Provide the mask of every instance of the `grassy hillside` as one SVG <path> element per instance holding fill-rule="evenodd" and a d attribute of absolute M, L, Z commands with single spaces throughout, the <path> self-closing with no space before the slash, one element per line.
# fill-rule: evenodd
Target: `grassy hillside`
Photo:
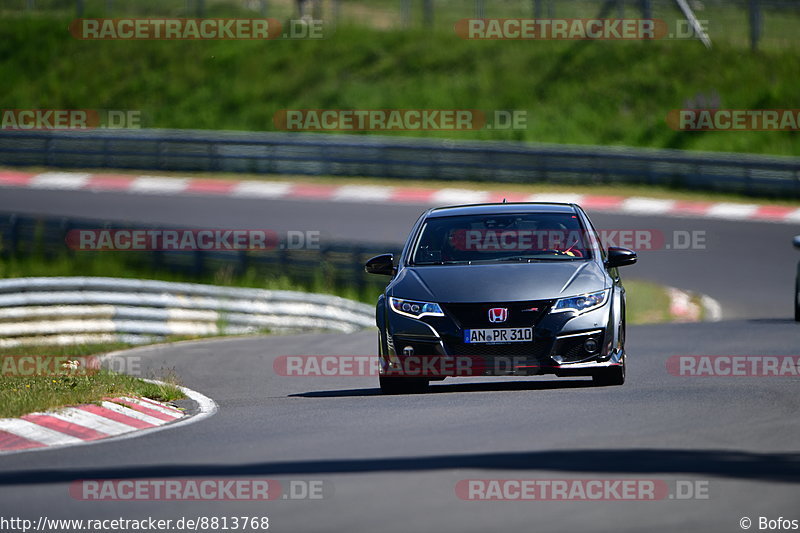
<path fill-rule="evenodd" d="M 304 41 L 100 42 L 74 40 L 67 31 L 68 19 L 14 17 L 0 20 L 0 107 L 5 108 L 78 108 L 142 110 L 145 127 L 273 130 L 272 115 L 281 108 L 457 108 L 528 110 L 530 123 L 525 131 L 486 131 L 428 133 L 455 138 L 508 139 L 564 143 L 625 145 L 800 155 L 798 134 L 785 132 L 742 132 L 686 133 L 672 131 L 664 121 L 669 110 L 717 100 L 723 108 L 800 108 L 797 80 L 800 70 L 800 55 L 790 49 L 754 53 L 721 43 L 709 52 L 697 41 L 615 42 L 557 42 L 464 41 L 445 30 L 434 32 L 341 28 L 328 39 Z"/>

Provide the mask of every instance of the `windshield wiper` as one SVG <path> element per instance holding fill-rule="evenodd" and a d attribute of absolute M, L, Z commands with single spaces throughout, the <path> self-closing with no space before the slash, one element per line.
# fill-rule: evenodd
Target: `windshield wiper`
<path fill-rule="evenodd" d="M 486 259 L 479 260 L 479 261 L 492 262 L 502 262 L 506 261 L 511 262 L 523 262 L 521 261 L 530 262 L 557 261 L 579 260 L 584 258 L 562 255 L 556 256 L 552 255 L 548 255 L 544 256 L 516 256 Z"/>
<path fill-rule="evenodd" d="M 441 265 L 464 264 L 470 264 L 473 262 L 469 260 L 449 260 L 445 261 L 438 261 L 414 262 L 411 266 L 420 266 Z"/>

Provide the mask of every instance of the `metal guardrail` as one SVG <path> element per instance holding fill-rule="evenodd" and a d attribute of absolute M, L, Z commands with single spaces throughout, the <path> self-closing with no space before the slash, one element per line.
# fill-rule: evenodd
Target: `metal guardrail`
<path fill-rule="evenodd" d="M 408 179 L 468 180 L 525 183 L 613 183 L 646 184 L 767 196 L 800 197 L 800 158 L 621 147 L 601 147 L 486 141 L 471 141 L 377 136 L 184 130 L 94 130 L 36 132 L 0 131 L 0 164 L 7 165 L 76 168 L 118 168 L 157 171 L 278 173 L 285 174 L 368 176 Z"/>
<path fill-rule="evenodd" d="M 132 229 L 132 225 L 114 224 L 96 220 L 30 216 L 0 213 L 0 259 L 22 259 L 38 254 L 47 257 L 73 257 L 78 261 L 83 254 L 93 254 L 103 259 L 113 256 L 115 262 L 122 263 L 132 272 L 147 272 L 154 271 L 175 273 L 184 279 L 205 280 L 213 278 L 221 273 L 226 276 L 241 276 L 251 271 L 265 277 L 269 276 L 286 278 L 295 283 L 314 286 L 318 284 L 327 288 L 346 287 L 355 289 L 363 295 L 372 291 L 376 293 L 385 286 L 386 280 L 365 273 L 363 266 L 367 259 L 379 253 L 399 253 L 399 247 L 394 245 L 322 242 L 318 248 L 294 249 L 277 247 L 270 250 L 248 251 L 218 251 L 212 250 L 172 251 L 100 252 L 72 250 L 66 246 L 68 231 L 82 229 Z M 161 229 L 153 225 L 136 224 L 137 229 Z"/>
<path fill-rule="evenodd" d="M 170 335 L 207 335 L 252 333 L 264 330 L 277 331 L 323 330 L 349 332 L 374 325 L 374 310 L 372 306 L 334 296 L 287 291 L 221 287 L 197 284 L 115 278 L 56 277 L 52 278 L 16 278 L 0 280 L 0 348 L 12 348 L 21 346 L 105 342 L 143 343 L 156 341 Z"/>

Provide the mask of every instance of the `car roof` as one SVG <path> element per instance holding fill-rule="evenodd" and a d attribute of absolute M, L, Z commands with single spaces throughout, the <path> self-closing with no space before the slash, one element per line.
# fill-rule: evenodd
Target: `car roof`
<path fill-rule="evenodd" d="M 535 202 L 514 202 L 512 203 L 494 203 L 439 207 L 430 209 L 427 214 L 427 218 L 469 215 L 505 214 L 534 213 L 553 213 L 574 214 L 578 213 L 575 204 L 563 203 Z"/>

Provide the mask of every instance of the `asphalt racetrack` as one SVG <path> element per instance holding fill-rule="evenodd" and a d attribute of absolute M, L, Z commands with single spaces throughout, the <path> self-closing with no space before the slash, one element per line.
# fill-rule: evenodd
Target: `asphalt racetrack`
<path fill-rule="evenodd" d="M 798 255 L 790 243 L 799 228 L 782 224 L 589 213 L 599 229 L 657 229 L 669 243 L 674 231 L 704 231 L 706 249 L 641 251 L 639 264 L 622 271 L 625 276 L 707 293 L 722 304 L 722 322 L 628 327 L 628 382 L 622 387 L 595 388 L 582 379 L 532 378 L 463 378 L 434 384 L 426 395 L 382 396 L 373 377 L 291 377 L 276 375 L 272 362 L 281 355 L 374 354 L 376 332 L 232 338 L 142 348 L 128 353 L 150 369 L 174 368 L 184 384 L 218 401 L 219 413 L 199 423 L 128 440 L 0 457 L 0 507 L 4 516 L 86 519 L 269 516 L 270 531 L 300 532 L 557 531 L 741 531 L 740 520 L 747 516 L 757 531 L 760 517 L 800 520 L 799 377 L 683 377 L 670 374 L 665 363 L 674 355 L 799 355 L 800 325 L 791 320 L 793 279 Z M 186 227 L 259 228 L 323 231 L 323 238 L 399 244 L 424 206 L 392 206 L 313 201 L 151 196 L 104 193 L 5 189 L 0 195 L 0 211 L 95 218 Z M 279 498 L 270 502 L 80 501 L 69 494 L 72 482 L 84 479 L 275 479 L 283 486 L 322 486 L 322 499 Z M 461 480 L 651 479 L 670 489 L 657 501 L 466 501 L 456 489 Z"/>

